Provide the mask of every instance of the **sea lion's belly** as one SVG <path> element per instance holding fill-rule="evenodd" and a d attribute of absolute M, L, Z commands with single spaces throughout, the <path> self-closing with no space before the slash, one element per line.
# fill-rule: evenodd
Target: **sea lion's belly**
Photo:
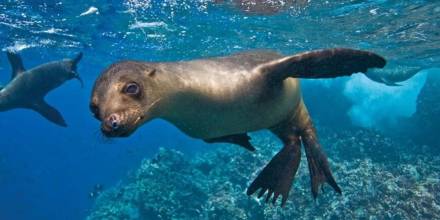
<path fill-rule="evenodd" d="M 266 84 L 258 84 L 266 82 L 245 81 L 237 88 L 225 88 L 218 90 L 211 88 L 199 93 L 191 94 L 191 101 L 187 102 L 187 106 L 180 106 L 178 117 L 168 120 L 181 130 L 190 136 L 197 138 L 204 139 L 213 138 L 227 135 L 243 133 L 273 127 L 294 113 L 301 99 L 298 80 L 292 78 L 285 80 L 280 88 L 267 88 Z M 234 85 L 231 81 L 229 84 Z"/>

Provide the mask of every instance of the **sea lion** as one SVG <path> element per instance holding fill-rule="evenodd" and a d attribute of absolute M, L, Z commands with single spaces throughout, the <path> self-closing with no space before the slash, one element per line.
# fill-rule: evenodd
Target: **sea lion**
<path fill-rule="evenodd" d="M 67 125 L 61 114 L 54 108 L 45 102 L 44 98 L 47 93 L 63 84 L 65 81 L 76 78 L 84 85 L 77 71 L 77 65 L 82 57 L 82 53 L 80 53 L 73 59 L 67 59 L 46 63 L 26 71 L 23 65 L 21 57 L 18 54 L 11 51 L 7 51 L 7 56 L 12 68 L 12 75 L 11 80 L 4 88 L 0 88 L 0 111 L 6 111 L 18 108 L 22 108 L 31 109 L 37 112 L 50 121 L 60 126 L 66 127 Z"/>
<path fill-rule="evenodd" d="M 369 71 L 365 74 L 368 78 L 376 82 L 384 84 L 390 86 L 401 86 L 400 82 L 403 82 L 411 78 L 423 69 L 420 67 L 414 66 L 410 66 L 399 64 L 392 64 L 391 66 L 388 64 L 386 69 L 380 69 Z"/>
<path fill-rule="evenodd" d="M 283 56 L 274 52 L 263 51 L 242 53 L 231 56 L 175 62 L 152 62 L 126 61 L 114 63 L 101 74 L 95 83 L 91 97 L 90 107 L 93 114 L 100 121 L 103 134 L 109 137 L 127 137 L 143 124 L 155 118 L 161 118 L 172 123 L 189 136 L 204 140 L 209 143 L 227 142 L 236 144 L 251 150 L 255 149 L 249 141 L 248 132 L 264 129 L 268 129 L 281 139 L 285 146 L 272 159 L 248 188 L 247 193 L 249 196 L 261 188 L 258 198 L 268 191 L 266 200 L 275 203 L 278 197 L 282 196 L 281 206 L 285 205 L 293 180 L 299 165 L 301 153 L 300 148 L 302 142 L 307 156 L 311 178 L 312 195 L 316 198 L 319 186 L 327 181 L 337 193 L 342 193 L 333 177 L 326 157 L 318 142 L 316 132 L 302 98 L 298 78 L 327 78 L 350 75 L 359 72 L 365 73 L 370 68 L 383 68 L 386 63 L 385 59 L 374 53 L 358 50 L 337 48 L 306 52 L 291 56 Z"/>

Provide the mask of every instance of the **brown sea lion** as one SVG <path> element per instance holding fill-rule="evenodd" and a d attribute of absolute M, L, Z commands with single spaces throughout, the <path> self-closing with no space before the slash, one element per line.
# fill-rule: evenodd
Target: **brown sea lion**
<path fill-rule="evenodd" d="M 21 57 L 16 53 L 12 51 L 7 51 L 8 59 L 11 65 L 12 73 L 11 81 L 5 86 L 0 88 L 0 112 L 20 108 L 30 109 L 37 112 L 51 122 L 63 127 L 66 127 L 67 125 L 63 117 L 58 110 L 48 104 L 44 99 L 49 92 L 60 86 L 65 82 L 72 79 L 78 79 L 83 84 L 82 80 L 77 72 L 77 67 L 78 63 L 82 57 L 82 53 L 80 53 L 74 58 L 51 62 L 43 64 L 29 70 L 25 70 Z"/>
<path fill-rule="evenodd" d="M 319 186 L 327 181 L 337 193 L 342 193 L 333 177 L 326 157 L 318 142 L 316 132 L 302 98 L 298 78 L 327 78 L 350 75 L 359 72 L 365 73 L 370 68 L 383 68 L 386 63 L 385 59 L 371 52 L 349 49 L 339 48 L 306 52 L 291 56 L 283 56 L 277 53 L 264 51 L 240 53 L 232 56 L 176 62 L 148 62 L 126 61 L 113 64 L 103 72 L 95 83 L 91 99 L 90 107 L 96 118 L 102 121 L 101 130 L 107 137 L 121 137 L 128 136 L 143 124 L 155 118 L 161 118 L 172 123 L 189 136 L 204 140 L 209 143 L 227 142 L 237 144 L 250 150 L 254 150 L 246 133 L 267 128 L 282 140 L 284 147 L 272 159 L 248 188 L 247 192 L 248 196 L 260 189 L 259 198 L 267 191 L 266 201 L 275 203 L 278 197 L 282 194 L 282 206 L 286 202 L 292 183 L 300 162 L 301 144 L 304 146 L 309 166 L 313 196 L 316 198 Z"/>

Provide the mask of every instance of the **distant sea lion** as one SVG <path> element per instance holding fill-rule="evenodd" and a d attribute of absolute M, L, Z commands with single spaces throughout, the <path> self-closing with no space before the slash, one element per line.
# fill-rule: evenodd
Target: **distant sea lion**
<path fill-rule="evenodd" d="M 342 193 L 333 177 L 326 157 L 318 142 L 316 132 L 302 98 L 298 78 L 330 78 L 340 76 L 346 76 L 359 72 L 365 73 L 370 68 L 383 68 L 386 63 L 385 59 L 374 53 L 358 50 L 338 48 L 306 52 L 291 56 L 283 56 L 274 52 L 249 52 L 223 57 L 176 62 L 148 62 L 126 61 L 113 64 L 103 72 L 95 83 L 92 93 L 90 107 L 96 118 L 102 122 L 101 127 L 103 134 L 109 137 L 127 137 L 143 124 L 155 118 L 162 118 L 172 123 L 189 136 L 204 140 L 209 143 L 234 143 L 251 150 L 255 149 L 249 141 L 248 132 L 264 129 L 268 129 L 281 139 L 285 146 L 272 159 L 248 188 L 247 194 L 251 195 L 261 188 L 258 198 L 268 191 L 266 200 L 275 203 L 278 197 L 282 195 L 282 207 L 285 203 L 300 162 L 301 142 L 305 149 L 311 177 L 312 195 L 316 197 L 320 185 L 326 182 L 331 185 L 336 192 Z"/>
<path fill-rule="evenodd" d="M 402 86 L 399 83 L 407 80 L 411 78 L 423 69 L 420 67 L 415 67 L 403 65 L 392 65 L 391 67 L 384 69 L 368 71 L 365 75 L 370 79 L 377 82 L 382 83 L 389 86 Z"/>
<path fill-rule="evenodd" d="M 83 83 L 77 72 L 77 65 L 83 55 L 80 53 L 73 59 L 66 59 L 59 61 L 55 61 L 40 65 L 32 69 L 26 71 L 23 65 L 21 57 L 17 54 L 8 50 L 7 55 L 12 68 L 12 75 L 11 80 L 7 85 L 0 89 L 0 111 L 6 111 L 18 108 L 22 108 L 31 109 L 37 112 L 50 121 L 65 128 L 67 125 L 61 114 L 54 108 L 45 102 L 44 98 L 47 93 L 63 84 L 66 81 L 75 78 L 79 80 L 83 85 Z"/>

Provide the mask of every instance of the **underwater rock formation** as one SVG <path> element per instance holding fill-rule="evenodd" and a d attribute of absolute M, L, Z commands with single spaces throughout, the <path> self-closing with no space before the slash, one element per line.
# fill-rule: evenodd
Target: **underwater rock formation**
<path fill-rule="evenodd" d="M 416 113 L 408 120 L 407 125 L 404 131 L 414 131 L 414 133 L 408 132 L 416 141 L 420 143 L 429 144 L 433 145 L 440 146 L 440 141 L 438 137 L 438 134 L 440 130 L 440 75 L 436 72 L 430 72 L 427 77 L 425 84 L 418 96 Z"/>
<path fill-rule="evenodd" d="M 256 153 L 251 153 L 233 145 L 215 145 L 216 149 L 190 158 L 175 150 L 163 149 L 152 159 L 145 159 L 139 168 L 120 184 L 104 192 L 97 198 L 95 206 L 87 219 L 95 219 L 286 219 L 339 218 L 354 219 L 371 217 L 381 219 L 385 218 L 398 219 L 440 218 L 440 166 L 440 153 L 433 153 L 429 147 L 397 142 L 376 132 L 367 130 L 338 130 L 321 128 L 321 141 L 327 152 L 336 179 L 343 191 L 343 196 L 336 195 L 328 186 L 324 187 L 324 193 L 320 193 L 316 202 L 312 198 L 306 160 L 304 156 L 285 208 L 264 203 L 264 197 L 260 200 L 246 195 L 245 191 L 251 180 L 257 176 L 258 172 L 278 149 L 280 145 L 271 135 L 262 132 L 252 136 L 252 142 L 257 148 Z"/>

